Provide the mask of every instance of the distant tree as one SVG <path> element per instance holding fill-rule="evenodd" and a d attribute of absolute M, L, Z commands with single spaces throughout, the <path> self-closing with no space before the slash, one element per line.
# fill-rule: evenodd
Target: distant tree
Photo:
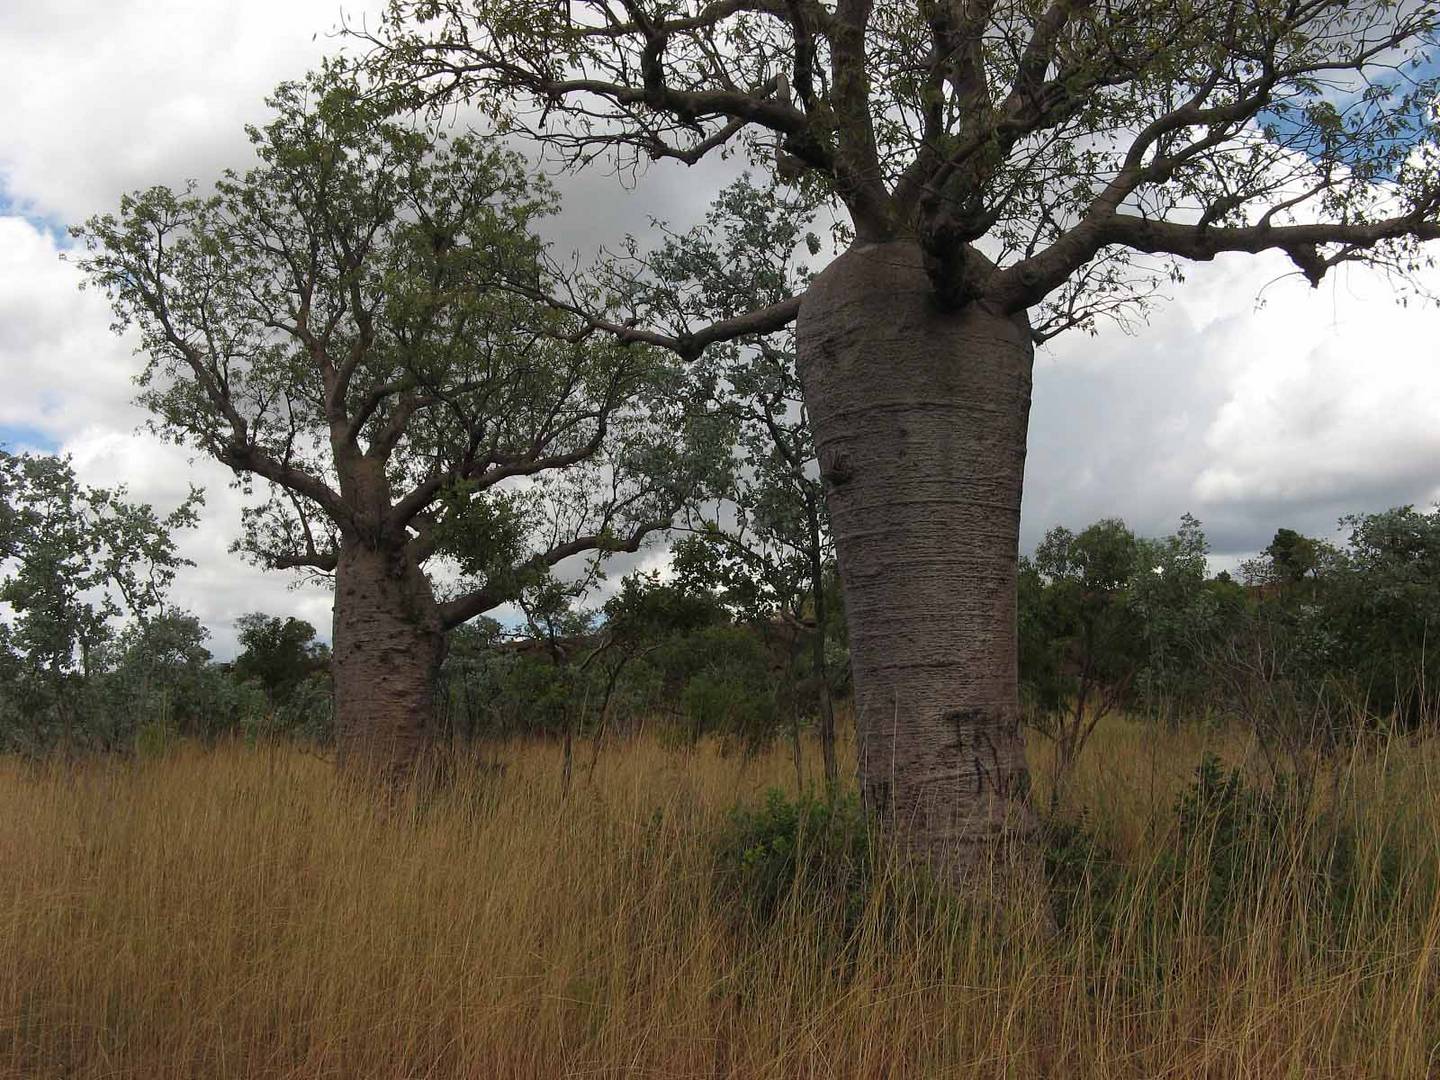
<path fill-rule="evenodd" d="M 1340 520 L 1349 533 L 1342 558 L 1323 574 L 1319 603 L 1333 632 L 1338 636 L 1337 649 L 1344 675 L 1354 688 L 1352 708 L 1363 708 L 1383 718 L 1396 717 L 1414 726 L 1440 717 L 1436 696 L 1440 681 L 1440 507 L 1427 512 L 1406 505 L 1379 513 L 1348 515 Z"/>
<path fill-rule="evenodd" d="M 1176 532 L 1160 539 L 1140 538 L 1136 570 L 1130 590 L 1130 607 L 1143 635 L 1143 663 L 1135 678 L 1135 706 L 1153 717 L 1175 721 L 1184 715 L 1205 715 L 1215 704 L 1208 696 L 1207 664 L 1217 644 L 1229 640 L 1245 617 L 1244 590 L 1223 571 L 1211 579 L 1208 565 L 1209 545 L 1199 520 L 1185 513 Z"/>
<path fill-rule="evenodd" d="M 1021 559 L 1021 591 L 1026 607 L 1019 621 L 1028 640 L 1020 647 L 1027 665 L 1024 672 L 1036 726 L 1055 743 L 1057 759 L 1052 803 L 1058 800 L 1062 785 L 1099 722 L 1122 702 L 1142 661 L 1144 636 L 1130 606 L 1130 590 L 1138 567 L 1141 548 L 1133 532 L 1119 519 L 1102 519 L 1076 534 L 1062 527 L 1052 528 L 1038 545 L 1033 559 Z"/>
<path fill-rule="evenodd" d="M 176 550 L 175 533 L 195 525 L 202 494 L 195 490 L 173 511 L 161 519 L 149 505 L 128 501 L 125 488 L 92 488 L 79 483 L 68 458 L 0 452 L 0 601 L 13 615 L 0 634 L 0 650 L 8 655 L 9 694 L 22 696 L 32 722 L 34 743 L 45 743 L 44 725 L 50 716 L 58 720 L 60 741 L 67 751 L 76 743 L 80 719 L 71 683 L 90 676 L 123 617 L 146 624 L 164 612 L 169 588 L 179 567 L 190 564 Z"/>
<path fill-rule="evenodd" d="M 94 706 L 89 725 L 114 749 L 131 745 L 143 731 L 153 731 L 160 740 L 173 734 L 208 739 L 239 730 L 264 718 L 264 703 L 259 691 L 238 683 L 219 665 L 215 664 L 206 645 L 210 633 L 194 615 L 169 609 L 159 616 L 125 625 L 107 649 L 106 671 L 92 678 Z"/>
<path fill-rule="evenodd" d="M 271 707 L 284 703 L 307 678 L 329 667 L 329 648 L 315 640 L 316 630 L 309 622 L 292 617 L 281 618 L 256 611 L 239 617 L 235 623 L 242 650 L 234 662 L 233 671 L 239 679 L 256 681 L 263 690 Z"/>
<path fill-rule="evenodd" d="M 1233 253 L 1281 252 L 1313 284 L 1342 264 L 1366 260 L 1405 277 L 1429 261 L 1420 244 L 1440 236 L 1440 157 L 1434 120 L 1437 3 L 1364 0 L 1130 0 L 1009 3 L 915 0 L 605 0 L 540 5 L 516 0 L 393 0 L 372 60 L 391 80 L 436 105 L 468 100 L 575 166 L 607 156 L 623 170 L 662 157 L 690 163 L 738 152 L 841 210 L 834 236 L 845 249 L 802 293 L 713 322 L 596 303 L 589 322 L 596 330 L 694 355 L 718 341 L 796 323 L 798 364 L 844 582 L 865 800 L 937 872 L 959 875 L 1030 830 L 1027 771 L 1018 724 L 1015 629 L 1019 516 L 1035 343 L 1110 316 L 1129 321 L 1192 261 Z"/>
<path fill-rule="evenodd" d="M 1214 659 L 1232 645 L 1246 612 L 1243 589 L 1226 579 L 1208 577 L 1208 545 L 1200 521 L 1186 513 L 1175 533 L 1161 538 L 1138 537 L 1119 519 L 1102 519 L 1077 534 L 1061 527 L 1048 531 L 1032 558 L 1022 558 L 1019 585 L 1019 630 L 1022 697 L 1032 724 L 1056 742 L 1058 776 L 1062 784 L 1101 719 L 1124 707 L 1176 721 L 1182 715 L 1203 715 L 1214 707 Z"/>
<path fill-rule="evenodd" d="M 1320 558 L 1320 549 L 1315 541 L 1287 528 L 1281 528 L 1276 533 L 1271 543 L 1265 550 L 1281 580 L 1292 583 L 1298 582 L 1309 576 L 1313 576 L 1318 569 Z"/>
<path fill-rule="evenodd" d="M 693 483 L 697 446 L 677 366 L 658 351 L 581 338 L 573 320 L 494 287 L 496 280 L 534 277 L 542 251 L 533 223 L 556 205 L 550 190 L 494 139 L 448 135 L 389 112 L 393 103 L 336 65 L 301 82 L 284 83 L 270 100 L 275 119 L 249 134 L 259 163 L 243 175 L 228 171 L 208 196 L 156 188 L 123 199 L 119 214 L 96 217 L 75 233 L 89 251 L 79 264 L 112 300 L 121 324 L 137 327 L 145 360 L 142 397 L 161 431 L 266 484 L 272 498 L 248 515 L 242 548 L 267 566 L 335 574 L 334 679 L 339 763 L 352 772 L 400 778 L 412 769 L 431 736 L 434 689 L 449 630 L 510 600 L 571 556 L 636 550 L 650 533 L 667 526 Z M 444 556 L 460 571 L 459 583 L 437 590 L 426 567 Z"/>
<path fill-rule="evenodd" d="M 830 664 L 826 645 L 834 635 L 838 604 L 833 587 L 834 553 L 816 456 L 797 372 L 793 331 L 787 328 L 770 334 L 750 334 L 714 344 L 694 364 L 696 379 L 709 389 L 709 404 L 728 425 L 736 450 L 731 469 L 687 508 L 683 526 L 693 537 L 676 547 L 675 567 L 692 584 L 716 590 L 736 616 L 757 626 L 788 653 L 791 707 L 813 694 L 827 782 L 838 781 Z M 772 188 L 759 188 L 747 174 L 723 190 L 701 224 L 682 234 L 667 234 L 659 248 L 640 257 L 634 240 L 627 242 L 626 255 L 603 264 L 601 277 L 612 294 L 631 296 L 630 302 L 682 322 L 720 322 L 758 305 L 783 302 L 811 276 L 798 252 L 817 253 L 821 241 L 808 229 L 807 205 Z"/>

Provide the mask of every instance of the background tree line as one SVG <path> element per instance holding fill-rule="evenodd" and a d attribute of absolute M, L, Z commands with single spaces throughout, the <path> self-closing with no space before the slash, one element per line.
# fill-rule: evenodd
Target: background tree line
<path fill-rule="evenodd" d="M 1144 538 L 1113 517 L 1076 531 L 1054 527 L 1018 567 L 1020 674 L 1025 722 L 1055 743 L 1062 776 L 1104 715 L 1121 712 L 1161 723 L 1237 723 L 1253 730 L 1278 767 L 1293 767 L 1301 755 L 1336 746 L 1364 727 L 1392 724 L 1411 730 L 1433 723 L 1440 666 L 1431 637 L 1440 619 L 1440 510 L 1401 508 L 1343 518 L 1341 544 L 1280 528 L 1266 550 L 1231 573 L 1210 574 L 1204 528 L 1188 514 L 1171 536 Z M 788 739 L 806 780 L 835 779 L 824 764 L 799 761 L 802 731 L 823 731 L 834 702 L 849 697 L 847 632 L 823 517 L 814 553 L 805 548 L 810 503 L 787 471 L 776 476 L 752 468 L 724 525 L 715 504 L 691 505 L 666 574 L 631 572 L 603 604 L 588 607 L 580 582 L 526 590 L 518 624 L 481 619 L 457 631 L 441 670 L 431 727 L 443 737 L 463 742 L 524 736 L 601 742 L 649 729 L 681 742 L 716 736 L 741 753 Z M 5 558 L 0 576 L 0 745 L 11 751 L 126 751 L 164 738 L 291 734 L 325 744 L 335 738 L 329 652 L 305 621 L 250 613 L 237 620 L 241 653 L 229 664 L 212 660 L 200 621 L 171 604 L 168 590 L 180 565 L 174 534 L 193 524 L 198 491 L 166 516 L 127 499 L 124 491 L 83 487 L 64 458 L 0 453 L 0 533 Z M 820 561 L 819 603 L 811 576 L 812 555 Z"/>

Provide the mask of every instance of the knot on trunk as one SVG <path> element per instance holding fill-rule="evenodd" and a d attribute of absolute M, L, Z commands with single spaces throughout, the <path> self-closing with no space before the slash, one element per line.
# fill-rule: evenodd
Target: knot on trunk
<path fill-rule="evenodd" d="M 822 464 L 820 475 L 822 480 L 828 487 L 833 488 L 843 486 L 853 478 L 854 472 L 849 455 L 842 452 L 831 456 L 827 463 Z"/>

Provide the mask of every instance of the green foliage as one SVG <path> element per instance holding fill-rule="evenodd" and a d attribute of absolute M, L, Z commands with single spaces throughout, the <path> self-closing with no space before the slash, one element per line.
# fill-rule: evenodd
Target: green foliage
<path fill-rule="evenodd" d="M 93 489 L 80 485 L 66 459 L 0 453 L 0 599 L 10 610 L 0 629 L 0 750 L 36 755 L 54 750 L 156 753 L 179 737 L 211 740 L 227 733 L 261 730 L 278 703 L 290 709 L 294 719 L 280 726 L 311 730 L 316 716 L 329 717 L 328 680 L 300 700 L 295 686 L 325 663 L 324 649 L 309 643 L 315 631 L 307 624 L 247 615 L 241 639 L 247 646 L 236 678 L 211 660 L 207 631 L 194 616 L 167 606 L 168 590 L 179 567 L 186 564 L 175 549 L 178 532 L 195 524 L 198 491 L 166 517 L 126 499 L 124 489 Z"/>
<path fill-rule="evenodd" d="M 240 729 L 248 736 L 286 734 L 314 743 L 327 744 L 334 739 L 333 687 L 328 669 L 317 669 L 310 672 L 304 679 L 293 686 L 288 694 L 278 706 L 265 713 L 263 721 L 250 723 Z"/>
<path fill-rule="evenodd" d="M 134 742 L 134 750 L 137 757 L 143 760 L 152 760 L 162 757 L 172 749 L 175 743 L 175 735 L 161 720 L 149 720 L 140 724 L 135 731 Z"/>
<path fill-rule="evenodd" d="M 1226 575 L 1208 576 L 1208 546 L 1198 521 L 1186 515 L 1175 534 L 1156 540 L 1135 537 L 1120 521 L 1104 520 L 1076 533 L 1059 527 L 1048 532 L 1032 558 L 1021 559 L 1018 582 L 1021 690 L 1028 718 L 1040 730 L 1069 738 L 1100 713 L 1119 707 L 1169 720 L 1229 716 L 1254 729 L 1279 767 L 1298 772 L 1304 751 L 1344 743 L 1362 726 L 1397 721 L 1412 729 L 1433 719 L 1436 710 L 1429 688 L 1440 684 L 1440 660 L 1430 641 L 1440 615 L 1440 512 L 1401 507 L 1384 513 L 1346 516 L 1347 542 L 1340 547 L 1281 528 L 1263 555 L 1243 566 L 1244 587 Z"/>
<path fill-rule="evenodd" d="M 672 568 L 685 587 L 712 592 L 736 619 L 753 627 L 783 659 L 777 691 L 793 709 L 828 723 L 831 698 L 844 681 L 845 664 L 832 664 L 844 634 L 832 539 L 819 469 L 796 364 L 794 332 L 789 329 L 713 344 L 695 363 L 696 378 L 735 449 L 683 512 L 686 537 L 673 547 Z M 635 252 L 608 270 L 626 303 L 677 325 L 699 316 L 715 321 L 743 314 L 748 308 L 781 302 L 804 287 L 812 273 L 796 254 L 803 239 L 813 255 L 820 244 L 806 229 L 814 204 L 775 186 L 759 187 L 746 174 L 723 190 L 700 226 L 680 235 L 667 233 L 658 250 L 641 259 Z"/>
<path fill-rule="evenodd" d="M 1295 584 L 1318 571 L 1322 554 L 1322 545 L 1314 539 L 1304 536 L 1289 528 L 1280 528 L 1265 551 L 1279 579 L 1290 584 Z"/>
<path fill-rule="evenodd" d="M 272 708 L 287 705 L 302 685 L 315 676 L 323 676 L 328 669 L 329 649 L 315 640 L 316 630 L 309 622 L 292 617 L 280 618 L 253 611 L 235 620 L 242 651 L 233 664 L 234 676 L 243 681 L 253 681 L 261 688 Z"/>
<path fill-rule="evenodd" d="M 1064 931 L 1073 926 L 1086 926 L 1107 929 L 1112 926 L 1124 894 L 1125 868 L 1097 835 L 1084 809 L 1074 818 L 1066 818 L 1053 813 L 1042 821 L 1040 832 L 1041 851 L 1052 912 L 1058 929 Z"/>
<path fill-rule="evenodd" d="M 1072 820 L 1051 816 L 1043 831 L 1047 874 L 1058 924 L 1086 926 L 1102 938 L 1117 931 L 1117 920 L 1139 894 L 1157 942 L 1173 932 L 1181 919 L 1194 920 L 1205 933 L 1219 934 L 1245 911 L 1279 903 L 1290 918 L 1311 920 L 1323 933 L 1344 941 L 1350 925 L 1394 904 L 1408 881 L 1437 873 L 1434 860 L 1420 864 L 1403 856 L 1398 835 L 1361 838 L 1353 810 L 1342 798 L 1323 806 L 1312 801 L 1302 778 L 1280 773 L 1265 784 L 1247 779 L 1240 769 L 1226 770 L 1218 758 L 1207 754 L 1176 801 L 1173 823 L 1164 828 L 1161 844 L 1149 866 L 1128 865 L 1109 850 L 1084 813 Z"/>
<path fill-rule="evenodd" d="M 724 620 L 723 608 L 718 598 L 708 591 L 691 587 L 683 574 L 678 574 L 675 582 L 662 581 L 656 573 L 635 572 L 622 579 L 619 590 L 605 605 L 603 611 L 607 626 L 614 640 L 636 644 L 657 642 L 679 635 L 689 634 L 720 623 Z"/>
<path fill-rule="evenodd" d="M 1035 712 L 1042 718 L 1059 712 L 1071 698 L 1127 683 L 1141 662 L 1143 639 L 1128 607 L 1128 591 L 1139 569 L 1140 547 L 1133 533 L 1118 519 L 1105 519 L 1075 534 L 1058 527 L 1047 533 L 1031 559 L 1021 560 L 1021 645 L 1028 696 Z"/>
<path fill-rule="evenodd" d="M 1344 546 L 1337 546 L 1281 529 L 1264 556 L 1242 568 L 1255 596 L 1232 644 L 1218 651 L 1217 677 L 1232 708 L 1279 742 L 1344 742 L 1360 723 L 1399 723 L 1411 729 L 1433 721 L 1437 711 L 1432 695 L 1440 667 L 1431 639 L 1440 619 L 1440 508 L 1427 514 L 1407 506 L 1378 513 L 1346 516 L 1340 523 L 1349 533 Z"/>
<path fill-rule="evenodd" d="M 447 658 L 442 675 L 450 711 L 446 728 L 467 737 L 629 731 L 659 723 L 664 739 L 686 744 L 714 735 L 751 753 L 765 746 L 782 728 L 780 684 L 775 673 L 784 663 L 765 636 L 752 626 L 733 622 L 716 596 L 678 581 L 661 581 L 657 575 L 638 572 L 623 579 L 620 588 L 596 617 L 575 612 L 562 593 L 530 592 L 525 600 L 530 637 L 507 642 L 496 625 L 460 632 Z"/>
<path fill-rule="evenodd" d="M 1351 698 L 1379 716 L 1394 715 L 1411 727 L 1436 718 L 1432 687 L 1440 687 L 1440 650 L 1435 643 L 1440 634 L 1440 507 L 1425 513 L 1405 505 L 1382 513 L 1346 516 L 1341 523 L 1350 530 L 1347 545 L 1338 564 L 1324 574 L 1320 602 L 1330 616 L 1339 638 L 1336 661 L 1351 673 Z"/>
<path fill-rule="evenodd" d="M 660 676 L 662 685 L 678 691 L 680 729 L 691 741 L 713 734 L 738 738 L 747 749 L 755 750 L 767 744 L 777 731 L 779 721 L 771 656 L 760 636 L 747 626 L 718 625 L 703 628 L 665 643 L 648 659 Z"/>
<path fill-rule="evenodd" d="M 1140 539 L 1137 569 L 1130 586 L 1128 605 L 1143 638 L 1143 662 L 1135 675 L 1130 705 L 1173 722 L 1185 716 L 1204 718 L 1210 711 L 1214 693 L 1213 679 L 1206 670 L 1216 642 L 1230 639 L 1243 624 L 1247 613 L 1244 590 L 1224 574 L 1210 579 L 1207 562 L 1209 547 L 1199 521 L 1186 513 L 1176 533 L 1158 540 Z"/>
<path fill-rule="evenodd" d="M 974 8 L 899 0 L 862 4 L 680 3 L 673 0 L 628 0 L 620 6 L 542 6 L 519 0 L 393 0 L 378 32 L 356 29 L 379 76 L 425 103 L 478 105 L 501 130 L 526 135 L 575 168 L 600 163 L 629 174 L 656 159 L 742 156 L 806 198 L 831 203 L 834 241 L 914 238 L 933 259 L 936 290 L 966 304 L 989 294 L 1009 311 L 1030 307 L 1032 326 L 1045 337 L 1107 317 L 1128 325 L 1183 273 L 1184 261 L 1227 251 L 1282 250 L 1313 284 L 1336 264 L 1369 259 L 1405 280 L 1428 264 L 1420 242 L 1433 234 L 1438 135 L 1432 108 L 1440 83 L 1430 63 L 1440 15 L 1433 3 L 1361 0 L 1306 4 L 1140 0 L 1118 4 L 987 4 Z M 967 272 L 976 252 L 984 252 L 986 274 Z"/>
<path fill-rule="evenodd" d="M 219 459 L 249 483 L 262 480 L 270 499 L 245 511 L 239 549 L 267 567 L 347 572 L 339 549 L 364 543 L 420 567 L 444 557 L 459 574 L 446 580 L 447 622 L 463 621 L 546 586 L 552 566 L 572 556 L 636 550 L 649 534 L 665 527 L 691 490 L 728 454 L 728 442 L 696 401 L 685 367 L 669 352 L 592 335 L 583 320 L 536 297 L 573 288 L 578 300 L 590 290 L 549 257 L 535 227 L 558 208 L 553 188 L 498 138 L 462 132 L 405 108 L 402 96 L 367 81 L 353 66 L 337 60 L 302 79 L 282 83 L 269 98 L 270 122 L 248 129 L 254 160 L 248 170 L 224 172 L 210 190 L 153 188 L 122 197 L 118 212 L 95 217 L 74 232 L 84 251 L 77 264 L 111 302 L 119 329 L 133 329 L 144 357 L 141 398 L 161 434 Z M 411 578 L 416 604 L 436 600 L 428 577 Z"/>
<path fill-rule="evenodd" d="M 1189 871 L 1198 863 L 1204 871 L 1199 896 L 1184 898 L 1202 908 L 1207 925 L 1220 927 L 1237 905 L 1253 899 L 1257 888 L 1270 881 L 1306 840 L 1306 809 L 1289 777 L 1281 773 L 1268 788 L 1247 783 L 1239 769 L 1225 771 L 1217 757 L 1207 754 L 1196 770 L 1191 786 L 1182 793 L 1177 803 L 1175 843 L 1167 861 L 1166 872 L 1193 885 L 1197 877 Z"/>
<path fill-rule="evenodd" d="M 772 788 L 758 807 L 736 807 L 714 842 L 714 872 L 718 898 L 745 926 L 763 927 L 786 915 L 845 934 L 858 924 L 875 877 L 875 840 L 855 795 L 820 797 L 808 792 L 793 799 Z"/>
<path fill-rule="evenodd" d="M 182 628 L 179 638 L 161 649 L 157 643 L 180 625 L 166 607 L 167 594 L 178 568 L 189 563 L 178 554 L 174 535 L 195 524 L 202 493 L 194 490 L 171 514 L 159 518 L 150 506 L 127 501 L 125 489 L 90 488 L 79 482 L 68 459 L 44 455 L 12 455 L 0 449 L 0 601 L 11 613 L 0 633 L 0 745 L 37 752 L 58 742 L 72 748 L 90 741 L 108 745 L 124 734 L 95 719 L 98 703 L 87 680 L 107 666 L 111 652 L 127 653 L 136 634 L 155 634 L 158 652 L 185 653 L 199 627 Z M 132 628 L 116 637 L 126 618 Z"/>
<path fill-rule="evenodd" d="M 210 634 L 193 616 L 172 612 L 151 621 L 129 625 L 107 656 L 106 666 L 88 679 L 88 695 L 94 704 L 86 723 L 104 746 L 121 750 L 148 725 L 156 725 L 171 735 L 211 740 L 241 727 L 265 711 L 265 700 L 259 692 L 237 682 L 212 661 L 205 643 Z"/>

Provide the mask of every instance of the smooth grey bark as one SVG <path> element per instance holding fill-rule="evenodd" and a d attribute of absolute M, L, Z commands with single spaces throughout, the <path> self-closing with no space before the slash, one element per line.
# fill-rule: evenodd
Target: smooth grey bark
<path fill-rule="evenodd" d="M 343 774 L 359 779 L 405 783 L 426 760 L 438 678 L 446 642 L 444 627 L 428 580 L 407 549 L 389 550 L 355 542 L 342 545 L 336 569 L 332 662 L 337 739 L 337 761 Z"/>
<path fill-rule="evenodd" d="M 907 850 L 947 878 L 958 880 L 996 856 L 1028 859 L 1023 842 L 1033 827 L 1018 706 L 1016 616 L 1018 529 L 1034 353 L 1027 321 L 980 307 L 942 311 L 918 244 L 896 241 L 856 245 L 820 274 L 802 300 L 797 330 L 799 372 L 814 434 L 838 558 L 849 630 L 857 718 L 860 779 L 866 803 Z"/>

